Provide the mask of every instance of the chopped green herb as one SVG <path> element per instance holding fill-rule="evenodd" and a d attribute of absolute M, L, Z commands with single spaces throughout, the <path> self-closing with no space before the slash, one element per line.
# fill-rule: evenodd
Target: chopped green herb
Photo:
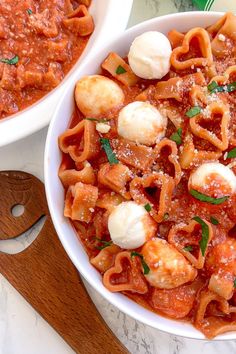
<path fill-rule="evenodd" d="M 231 83 L 226 85 L 219 86 L 214 80 L 212 83 L 207 86 L 209 91 L 211 92 L 209 93 L 226 92 L 232 92 L 236 90 L 236 82 Z"/>
<path fill-rule="evenodd" d="M 30 9 L 27 9 L 27 13 L 30 15 L 34 12 Z"/>
<path fill-rule="evenodd" d="M 10 59 L 6 59 L 4 58 L 0 59 L 0 62 L 5 63 L 10 65 L 14 65 L 18 63 L 19 59 L 19 58 L 16 54 L 14 57 Z"/>
<path fill-rule="evenodd" d="M 152 208 L 150 204 L 148 202 L 145 206 L 144 204 L 144 208 L 145 208 L 147 212 L 150 212 Z"/>
<path fill-rule="evenodd" d="M 236 157 L 236 148 L 234 148 L 228 152 L 226 158 L 232 158 Z"/>
<path fill-rule="evenodd" d="M 218 84 L 214 81 L 213 81 L 207 86 L 208 90 L 208 91 L 212 92 L 215 88 L 216 89 L 217 86 L 218 88 Z"/>
<path fill-rule="evenodd" d="M 119 75 L 124 73 L 127 72 L 121 65 L 119 65 L 116 70 L 116 74 Z"/>
<path fill-rule="evenodd" d="M 109 121 L 107 119 L 103 119 L 89 118 L 85 118 L 85 120 L 94 121 L 94 122 L 105 123 Z"/>
<path fill-rule="evenodd" d="M 131 258 L 135 257 L 133 256 L 138 256 L 140 258 L 144 273 L 144 274 L 148 274 L 150 271 L 150 269 L 146 262 L 144 260 L 143 255 L 135 251 L 132 251 L 131 254 Z"/>
<path fill-rule="evenodd" d="M 193 107 L 186 112 L 186 116 L 190 118 L 191 118 L 197 115 L 201 112 L 201 107 L 195 106 Z"/>
<path fill-rule="evenodd" d="M 193 248 L 190 244 L 189 246 L 185 246 L 183 249 L 184 251 L 189 252 L 193 251 Z"/>
<path fill-rule="evenodd" d="M 108 160 L 111 165 L 114 164 L 118 164 L 119 162 L 114 153 L 112 150 L 111 146 L 110 145 L 109 139 L 105 138 L 101 138 L 100 141 L 101 144 L 107 156 Z"/>
<path fill-rule="evenodd" d="M 236 279 L 235 277 L 234 284 L 234 288 L 236 288 Z"/>
<path fill-rule="evenodd" d="M 177 145 L 180 145 L 182 142 L 182 129 L 180 128 L 176 131 L 178 132 L 173 133 L 170 137 L 171 140 L 175 142 L 176 142 Z"/>
<path fill-rule="evenodd" d="M 214 225 L 218 225 L 219 223 L 219 221 L 215 218 L 211 216 L 210 218 L 210 222 Z"/>
<path fill-rule="evenodd" d="M 107 247 L 112 245 L 112 241 L 110 240 L 111 241 L 107 241 L 97 238 L 96 236 L 95 239 L 102 243 L 102 246 L 96 246 L 96 249 L 101 250 Z"/>
<path fill-rule="evenodd" d="M 206 251 L 207 246 L 209 238 L 209 228 L 208 226 L 200 217 L 196 216 L 192 218 L 194 220 L 200 224 L 202 229 L 202 236 L 200 242 L 199 240 L 199 245 L 201 250 L 202 256 L 204 256 Z"/>
<path fill-rule="evenodd" d="M 218 198 L 210 197 L 197 191 L 193 189 L 191 189 L 190 192 L 191 195 L 195 198 L 201 201 L 216 205 L 222 204 L 224 202 L 229 198 L 229 196 L 225 196 L 221 198 Z"/>
<path fill-rule="evenodd" d="M 169 216 L 169 213 L 165 213 L 163 217 L 163 221 L 164 221 L 168 220 Z"/>

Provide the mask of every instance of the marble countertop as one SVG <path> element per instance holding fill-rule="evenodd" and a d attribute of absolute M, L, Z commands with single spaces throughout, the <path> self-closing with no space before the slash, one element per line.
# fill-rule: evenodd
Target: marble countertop
<path fill-rule="evenodd" d="M 0 278 L 0 354 L 72 354 L 73 352 L 63 340 L 33 309 L 1 275 Z M 132 354 L 219 354 L 236 353 L 236 341 L 219 342 L 199 341 L 186 339 L 164 333 L 144 325 L 125 315 L 111 305 L 98 294 L 87 283 L 86 286 L 89 293 L 102 316 L 113 331 Z M 0 170 L 9 169 L 17 169 L 26 171 L 31 173 L 43 180 L 43 153 L 47 130 L 48 129 L 44 129 L 25 139 L 0 149 Z M 193 9 L 190 0 L 134 0 L 133 8 L 129 23 L 130 26 L 141 21 L 155 16 L 173 12 L 182 11 Z M 8 251 L 14 248 L 21 249 L 25 247 L 27 241 L 0 241 L 0 251 Z"/>

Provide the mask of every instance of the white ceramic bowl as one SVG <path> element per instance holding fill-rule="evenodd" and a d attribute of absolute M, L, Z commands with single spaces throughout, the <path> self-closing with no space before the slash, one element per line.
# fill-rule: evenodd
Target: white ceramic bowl
<path fill-rule="evenodd" d="M 88 258 L 69 221 L 63 216 L 64 196 L 64 190 L 57 175 L 59 166 L 61 161 L 61 155 L 59 150 L 57 141 L 58 137 L 68 126 L 69 120 L 74 108 L 74 97 L 73 97 L 75 81 L 72 80 L 68 86 L 66 91 L 59 103 L 50 125 L 47 138 L 45 154 L 45 180 L 47 197 L 50 211 L 57 232 L 64 247 L 72 261 L 79 271 L 94 288 L 111 303 L 119 308 L 123 312 L 140 321 L 157 329 L 177 335 L 198 339 L 203 339 L 204 337 L 202 333 L 198 331 L 190 324 L 165 318 L 151 312 L 132 301 L 122 294 L 109 292 L 103 285 L 101 281 L 101 276 L 97 270 L 90 264 Z M 77 73 L 77 79 L 85 75 L 97 73 L 99 66 L 108 53 L 112 50 L 122 55 L 126 55 L 133 39 L 145 31 L 156 30 L 166 33 L 173 28 L 184 31 L 196 26 L 201 26 L 205 27 L 215 22 L 223 14 L 212 12 L 190 12 L 169 15 L 149 20 L 134 27 L 128 30 L 120 36 L 112 43 L 105 47 L 101 47 L 99 54 L 95 58 L 91 58 Z M 236 333 L 234 332 L 219 336 L 216 339 L 236 339 Z"/>
<path fill-rule="evenodd" d="M 88 44 L 81 56 L 70 72 L 66 76 L 60 85 L 34 104 L 26 109 L 8 117 L 0 121 L 0 147 L 15 141 L 33 133 L 48 125 L 55 110 L 56 106 L 62 95 L 64 90 L 68 83 L 77 72 L 80 68 L 81 63 L 87 60 L 92 55 L 105 43 L 125 29 L 130 15 L 133 0 L 126 0 L 122 2 L 122 6 L 120 6 L 120 2 L 116 0 L 93 0 L 90 10 L 95 23 L 95 29 L 89 40 Z"/>

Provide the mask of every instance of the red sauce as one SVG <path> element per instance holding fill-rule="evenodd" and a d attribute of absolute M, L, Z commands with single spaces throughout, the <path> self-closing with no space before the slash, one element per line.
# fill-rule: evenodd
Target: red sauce
<path fill-rule="evenodd" d="M 89 39 L 89 35 L 81 36 L 66 26 L 63 21 L 78 7 L 81 1 L 59 0 L 14 0 L 1 0 L 0 5 L 0 119 L 19 111 L 33 104 L 57 86 L 77 61 L 84 49 Z M 1 60 L 16 58 L 16 55 L 18 59 L 14 66 L 1 62 Z"/>

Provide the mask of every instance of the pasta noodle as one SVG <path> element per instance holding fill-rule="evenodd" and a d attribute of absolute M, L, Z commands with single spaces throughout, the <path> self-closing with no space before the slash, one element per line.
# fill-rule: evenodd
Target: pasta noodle
<path fill-rule="evenodd" d="M 182 46 L 175 48 L 172 53 L 171 59 L 171 63 L 175 69 L 182 70 L 187 69 L 192 67 L 190 66 L 203 67 L 207 67 L 207 73 L 211 78 L 216 73 L 215 71 L 213 57 L 211 50 L 211 46 L 209 36 L 206 30 L 202 28 L 194 28 L 188 32 L 185 36 L 183 40 Z M 185 60 L 180 60 L 181 56 L 187 55 L 190 51 L 190 44 L 193 39 L 197 40 L 200 48 L 201 56 L 199 57 L 190 58 Z"/>
<path fill-rule="evenodd" d="M 144 278 L 141 271 L 141 265 L 139 259 L 136 257 L 132 259 L 130 253 L 126 251 L 118 253 L 115 259 L 115 265 L 106 271 L 103 278 L 104 285 L 112 292 L 125 291 L 129 291 L 144 294 L 147 292 L 148 288 Z"/>
<path fill-rule="evenodd" d="M 75 109 L 68 129 L 60 135 L 58 142 L 63 157 L 58 173 L 65 190 L 65 202 L 64 215 L 70 219 L 89 257 L 91 264 L 100 272 L 104 286 L 112 292 L 120 292 L 147 309 L 167 317 L 186 321 L 192 324 L 208 338 L 236 329 L 236 164 L 236 82 L 235 49 L 236 17 L 232 14 L 227 14 L 207 29 L 194 28 L 185 33 L 173 30 L 168 34 L 172 49 L 170 70 L 160 78 L 151 80 L 137 76 L 132 71 L 130 56 L 123 58 L 117 53 L 111 52 L 101 64 L 101 74 L 80 79 Z M 20 85 L 30 85 L 34 80 L 39 86 L 45 83 L 45 75 L 23 71 L 20 66 L 15 71 L 0 65 L 1 86 L 12 88 L 17 75 L 22 78 Z M 54 42 L 52 51 L 60 53 L 67 44 Z M 77 12 L 72 16 L 69 4 L 67 19 L 77 20 Z M 54 67 L 53 71 L 56 81 L 58 72 Z M 87 5 L 86 1 L 80 0 L 80 6 Z M 84 97 L 83 85 L 87 87 Z M 1 106 L 1 91 L 0 87 L 0 110 Z"/>
<path fill-rule="evenodd" d="M 168 204 L 170 203 L 174 186 L 174 180 L 170 177 L 164 174 L 153 173 L 147 177 L 142 177 L 144 178 L 137 177 L 132 180 L 130 184 L 130 192 L 133 199 L 139 204 L 144 204 L 150 203 L 151 206 L 153 206 L 150 213 L 153 217 L 155 221 L 159 222 L 163 221 L 164 216 L 168 209 Z M 152 193 L 148 193 L 148 188 L 152 189 Z"/>
<path fill-rule="evenodd" d="M 194 117 L 190 121 L 190 127 L 193 134 L 199 137 L 208 141 L 217 148 L 222 151 L 227 149 L 229 144 L 228 135 L 229 123 L 230 119 L 228 107 L 222 103 L 218 102 L 218 103 L 214 102 L 209 104 L 203 114 L 200 114 Z M 219 126 L 220 130 L 219 138 L 215 133 L 211 131 L 206 128 L 204 128 L 200 125 L 201 121 L 205 121 L 209 122 L 210 120 L 214 120 L 214 125 L 216 125 L 216 116 L 219 116 L 220 122 Z"/>
<path fill-rule="evenodd" d="M 192 220 L 188 225 L 183 226 L 182 224 L 173 226 L 169 232 L 168 239 L 169 243 L 174 245 L 197 269 L 202 269 L 204 266 L 205 258 L 202 254 L 201 250 L 199 246 L 199 242 L 202 237 L 202 233 L 200 225 L 196 221 Z M 211 224 L 205 221 L 209 228 L 210 232 L 206 247 L 206 255 L 208 250 L 208 246 L 213 236 L 213 232 Z M 191 246 L 192 250 L 185 250 L 185 246 Z"/>
<path fill-rule="evenodd" d="M 129 86 L 133 86 L 137 83 L 139 79 L 132 71 L 129 65 L 119 56 L 115 53 L 111 52 L 102 64 L 102 68 L 106 70 L 115 78 L 120 81 L 125 85 Z"/>
<path fill-rule="evenodd" d="M 85 5 L 81 5 L 75 10 L 67 15 L 67 19 L 64 19 L 63 22 L 66 28 L 80 36 L 85 36 L 89 35 L 93 32 L 94 28 L 94 24 L 92 16 L 89 13 L 86 6 Z"/>

